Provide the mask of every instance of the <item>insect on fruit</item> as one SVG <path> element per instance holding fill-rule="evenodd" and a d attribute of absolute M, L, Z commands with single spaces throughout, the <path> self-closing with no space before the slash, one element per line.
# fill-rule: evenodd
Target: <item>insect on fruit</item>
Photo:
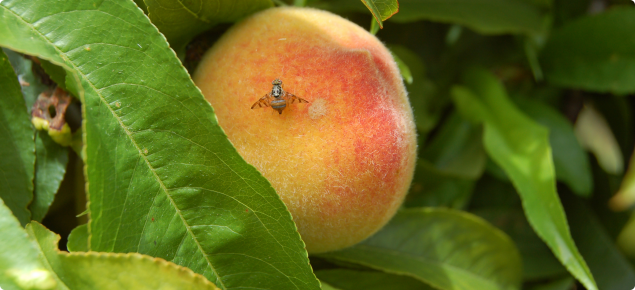
<path fill-rule="evenodd" d="M 263 108 L 271 106 L 272 109 L 277 110 L 280 115 L 288 104 L 301 103 L 310 103 L 306 100 L 298 97 L 290 93 L 284 91 L 282 87 L 282 82 L 280 79 L 276 79 L 272 82 L 273 86 L 271 92 L 265 95 L 252 105 L 251 109 Z"/>

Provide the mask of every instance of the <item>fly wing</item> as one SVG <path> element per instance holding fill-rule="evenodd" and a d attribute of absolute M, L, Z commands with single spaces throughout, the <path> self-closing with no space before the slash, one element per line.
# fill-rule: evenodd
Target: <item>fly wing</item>
<path fill-rule="evenodd" d="M 256 102 L 252 105 L 251 109 L 265 108 L 270 106 L 271 95 L 270 97 L 269 93 L 261 98 Z"/>
<path fill-rule="evenodd" d="M 309 103 L 307 100 L 300 98 L 290 93 L 286 92 L 285 93 L 285 99 L 287 100 L 288 104 L 301 103 Z"/>

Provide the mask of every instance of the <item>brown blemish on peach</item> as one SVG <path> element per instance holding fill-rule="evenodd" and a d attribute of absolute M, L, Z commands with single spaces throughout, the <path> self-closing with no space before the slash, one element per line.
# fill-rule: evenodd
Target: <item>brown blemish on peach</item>
<path fill-rule="evenodd" d="M 324 116 L 328 113 L 328 106 L 326 100 L 322 98 L 316 99 L 318 100 L 313 101 L 311 106 L 309 107 L 308 112 L 310 118 L 315 120 L 318 119 L 322 118 Z"/>

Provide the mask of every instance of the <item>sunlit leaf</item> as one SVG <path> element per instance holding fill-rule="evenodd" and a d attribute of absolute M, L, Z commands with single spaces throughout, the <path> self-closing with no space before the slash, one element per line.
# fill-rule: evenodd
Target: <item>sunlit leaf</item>
<path fill-rule="evenodd" d="M 490 73 L 481 69 L 471 69 L 466 72 L 464 82 L 467 86 L 457 86 L 452 89 L 452 95 L 457 106 L 464 116 L 484 124 L 484 146 L 489 155 L 508 175 L 520 196 L 528 221 L 536 232 L 546 243 L 565 267 L 589 290 L 598 289 L 584 260 L 578 251 L 571 237 L 565 214 L 556 191 L 555 173 L 548 136 L 548 130 L 534 122 L 517 109 L 509 99 L 502 84 Z"/>
<path fill-rule="evenodd" d="M 0 125 L 0 164 L 0 196 L 18 219 L 23 226 L 31 219 L 31 213 L 27 207 L 33 198 L 33 185 L 35 161 L 35 152 L 34 133 L 17 77 L 5 53 L 0 50 Z"/>
<path fill-rule="evenodd" d="M 71 252 L 88 252 L 90 249 L 88 245 L 89 234 L 88 233 L 88 224 L 84 224 L 78 226 L 72 230 L 68 237 L 67 249 Z"/>
<path fill-rule="evenodd" d="M 322 257 L 356 263 L 384 271 L 405 275 L 418 279 L 440 289 L 519 289 L 522 274 L 520 256 L 512 241 L 503 233 L 477 217 L 467 213 L 453 210 L 428 208 L 426 209 L 410 209 L 399 212 L 383 229 L 362 243 L 340 251 L 318 255 Z"/>
<path fill-rule="evenodd" d="M 202 276 L 194 273 L 189 269 L 161 259 L 135 253 L 122 254 L 93 252 L 85 253 L 68 253 L 57 250 L 60 237 L 37 222 L 33 222 L 26 227 L 30 239 L 40 247 L 39 259 L 57 277 L 60 289 L 104 290 L 109 289 L 169 289 L 214 290 L 218 288 Z"/>
<path fill-rule="evenodd" d="M 7 290 L 12 289 L 54 289 L 57 284 L 53 276 L 38 259 L 38 251 L 28 238 L 27 234 L 5 203 L 0 198 L 0 238 L 0 278 L 0 286 Z"/>
<path fill-rule="evenodd" d="M 582 148 L 574 133 L 573 127 L 569 121 L 558 112 L 550 107 L 539 102 L 528 99 L 522 99 L 519 103 L 519 107 L 535 121 L 549 129 L 549 139 L 553 154 L 553 160 L 557 178 L 567 184 L 576 193 L 583 196 L 589 196 L 593 187 L 591 171 L 587 154 Z"/>
<path fill-rule="evenodd" d="M 369 10 L 372 14 L 378 24 L 380 28 L 383 28 L 383 22 L 395 14 L 399 11 L 399 4 L 397 0 L 360 0 Z"/>
<path fill-rule="evenodd" d="M 178 53 L 182 53 L 190 40 L 195 36 L 219 23 L 226 22 L 232 22 L 253 13 L 273 6 L 272 0 L 250 0 L 246 1 L 222 0 L 205 0 L 187 1 L 165 0 L 144 0 L 144 3 L 149 13 L 149 17 L 152 22 L 167 39 L 174 50 Z"/>
<path fill-rule="evenodd" d="M 203 275 L 222 288 L 251 287 L 279 289 L 318 289 L 319 285 L 309 266 L 306 251 L 288 211 L 268 182 L 239 156 L 218 125 L 211 106 L 207 103 L 161 35 L 134 3 L 117 1 L 67 1 L 62 4 L 46 0 L 34 2 L 5 0 L 0 3 L 0 45 L 45 59 L 64 68 L 67 73 L 67 84 L 75 85 L 84 106 L 84 125 L 87 178 L 90 202 L 90 248 L 95 251 L 138 252 L 172 261 Z"/>
<path fill-rule="evenodd" d="M 627 93 L 635 92 L 635 37 L 632 33 L 635 29 L 635 8 L 628 7 L 610 9 L 597 15 L 584 17 L 566 24 L 562 27 L 553 31 L 542 53 L 541 62 L 547 81 L 559 86 L 602 92 Z"/>

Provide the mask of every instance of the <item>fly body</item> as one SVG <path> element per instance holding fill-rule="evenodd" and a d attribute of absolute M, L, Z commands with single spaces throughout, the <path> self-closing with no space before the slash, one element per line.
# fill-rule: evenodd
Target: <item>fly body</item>
<path fill-rule="evenodd" d="M 302 103 L 308 103 L 308 101 L 304 99 L 298 97 L 290 93 L 284 91 L 282 85 L 282 81 L 279 79 L 275 79 L 272 83 L 273 86 L 271 92 L 261 98 L 255 103 L 250 107 L 253 109 L 269 107 L 279 112 L 279 114 L 282 114 L 282 111 L 286 108 L 287 104 Z"/>

